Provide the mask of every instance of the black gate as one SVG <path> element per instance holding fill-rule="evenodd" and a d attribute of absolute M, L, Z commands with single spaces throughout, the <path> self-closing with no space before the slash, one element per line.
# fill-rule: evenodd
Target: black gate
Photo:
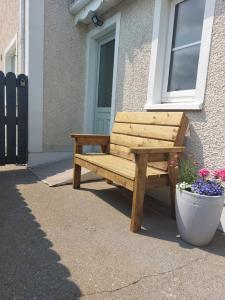
<path fill-rule="evenodd" d="M 7 73 L 5 77 L 4 72 L 0 72 L 0 165 L 11 164 L 26 164 L 28 159 L 28 79 L 26 75 L 22 74 L 17 77 L 14 73 Z"/>

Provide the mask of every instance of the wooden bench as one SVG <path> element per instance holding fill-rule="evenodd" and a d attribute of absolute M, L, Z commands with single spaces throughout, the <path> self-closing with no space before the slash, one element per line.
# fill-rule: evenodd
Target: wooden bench
<path fill-rule="evenodd" d="M 75 190 L 80 187 L 81 167 L 84 167 L 107 179 L 108 181 L 124 187 L 133 192 L 131 223 L 130 228 L 132 232 L 137 232 L 141 228 L 143 213 L 143 205 L 145 192 L 155 188 L 166 186 L 170 186 L 170 191 L 172 211 L 173 218 L 175 215 L 175 189 L 178 177 L 178 167 L 172 167 L 170 161 L 177 161 L 182 151 L 184 151 L 183 142 L 188 123 L 188 119 L 183 112 L 118 112 L 116 116 L 111 136 L 106 135 L 72 134 L 71 137 L 75 139 L 74 174 L 73 186 Z M 82 154 L 82 149 L 84 145 L 100 145 L 102 153 L 92 153 Z"/>

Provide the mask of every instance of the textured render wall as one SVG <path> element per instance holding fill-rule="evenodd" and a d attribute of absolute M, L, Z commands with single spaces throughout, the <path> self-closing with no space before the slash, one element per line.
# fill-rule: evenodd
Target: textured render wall
<path fill-rule="evenodd" d="M 116 95 L 117 101 L 117 111 L 144 110 L 144 106 L 147 98 L 147 94 L 149 71 L 151 44 L 154 8 L 154 1 L 150 0 L 125 0 L 114 9 L 114 13 L 121 10 L 120 44 L 119 49 L 118 66 L 117 89 Z"/>
<path fill-rule="evenodd" d="M 0 3 L 0 70 L 3 70 L 4 66 L 4 57 L 3 59 L 5 49 L 6 49 L 19 30 L 19 0 L 1 0 Z"/>
<path fill-rule="evenodd" d="M 186 141 L 189 149 L 191 151 L 195 154 L 197 160 L 202 164 L 210 168 L 219 167 L 225 167 L 225 0 L 217 0 L 216 4 L 213 31 L 210 60 L 209 64 L 207 85 L 206 90 L 204 107 L 202 112 L 188 113 L 190 120 L 190 134 Z"/>
<path fill-rule="evenodd" d="M 72 142 L 69 136 L 72 131 L 81 131 L 83 126 L 84 92 L 85 53 L 85 34 L 86 30 L 82 26 L 74 27 L 73 19 L 68 10 L 70 0 L 45 0 L 45 23 L 44 58 L 44 100 L 43 145 L 44 151 L 68 151 L 72 149 Z"/>

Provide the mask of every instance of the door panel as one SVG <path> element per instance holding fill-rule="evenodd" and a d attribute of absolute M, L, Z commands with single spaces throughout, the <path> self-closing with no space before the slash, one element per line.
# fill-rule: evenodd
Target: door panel
<path fill-rule="evenodd" d="M 107 40 L 99 43 L 99 59 L 98 76 L 97 95 L 95 113 L 95 120 L 94 129 L 95 133 L 102 134 L 109 134 L 110 128 L 111 107 L 112 95 L 113 72 L 114 64 L 114 57 L 115 39 L 110 39 L 112 40 Z"/>
<path fill-rule="evenodd" d="M 95 119 L 95 133 L 100 134 L 109 134 L 110 128 L 110 122 L 111 110 L 108 108 L 99 108 L 96 110 Z"/>

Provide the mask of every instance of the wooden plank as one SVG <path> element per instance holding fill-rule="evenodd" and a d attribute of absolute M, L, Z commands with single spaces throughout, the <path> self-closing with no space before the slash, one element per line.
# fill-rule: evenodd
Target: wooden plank
<path fill-rule="evenodd" d="M 109 140 L 110 136 L 109 135 L 105 135 L 91 134 L 80 134 L 74 133 L 70 135 L 72 138 L 85 138 L 89 139 L 90 137 L 90 139 L 95 138 L 102 138 L 104 141 L 104 139 Z"/>
<path fill-rule="evenodd" d="M 133 160 L 134 162 L 134 154 L 130 153 L 130 148 L 128 147 L 122 146 L 120 145 L 110 144 L 110 154 L 120 157 L 130 160 Z"/>
<path fill-rule="evenodd" d="M 148 163 L 148 167 L 149 166 L 153 168 L 161 170 L 167 172 L 168 168 L 168 162 L 166 161 L 158 161 L 156 162 L 152 162 Z"/>
<path fill-rule="evenodd" d="M 75 134 L 70 136 L 73 138 L 75 138 L 76 143 L 80 145 L 108 145 L 110 141 L 110 136 L 106 136 L 92 135 L 77 135 Z"/>
<path fill-rule="evenodd" d="M 143 217 L 143 209 L 145 190 L 146 179 L 147 159 L 147 155 L 136 155 L 135 158 L 135 165 L 136 163 L 135 174 L 134 187 L 132 203 L 132 209 L 131 220 L 130 229 L 132 232 L 136 232 L 140 230 L 141 228 L 142 221 Z"/>
<path fill-rule="evenodd" d="M 150 178 L 146 180 L 146 185 L 145 189 L 147 193 L 148 192 L 152 190 L 150 189 L 157 188 L 166 186 L 170 185 L 169 184 L 168 176 L 162 176 L 164 177 L 156 178 Z"/>
<path fill-rule="evenodd" d="M 91 163 L 111 171 L 127 178 L 134 180 L 135 174 L 135 163 L 131 161 L 118 157 L 112 155 L 102 154 L 85 154 L 81 155 L 77 154 L 76 156 L 75 154 L 75 161 L 77 157 L 81 159 L 85 160 Z M 146 177 L 159 177 L 164 175 L 168 173 L 161 170 L 155 169 L 148 167 L 147 170 Z"/>
<path fill-rule="evenodd" d="M 16 162 L 16 78 L 15 74 L 10 72 L 11 73 L 7 73 L 6 78 L 6 107 L 7 127 L 7 163 L 10 164 L 15 164 Z"/>
<path fill-rule="evenodd" d="M 17 91 L 18 99 L 18 150 L 17 163 L 20 164 L 26 164 L 28 159 L 28 80 L 27 76 L 20 74 L 17 79 L 18 85 Z"/>
<path fill-rule="evenodd" d="M 80 166 L 84 167 L 100 176 L 101 176 L 109 180 L 118 185 L 128 189 L 129 190 L 133 191 L 133 185 L 134 181 L 128 178 L 126 178 L 118 174 L 99 166 L 97 166 L 94 164 L 82 159 L 81 158 L 76 156 L 75 161 L 76 159 L 76 164 L 80 165 Z"/>
<path fill-rule="evenodd" d="M 180 126 L 182 118 L 184 113 L 182 112 L 118 112 L 116 115 L 115 122 L 127 123 L 148 124 L 157 125 L 176 126 Z"/>
<path fill-rule="evenodd" d="M 112 144 L 110 144 L 110 154 L 120 157 L 130 160 L 134 161 L 134 154 L 130 152 L 130 148 L 128 147 Z M 155 153 L 153 154 L 149 154 L 148 157 L 149 162 L 156 162 L 165 161 L 166 159 L 166 158 L 165 154 L 159 153 Z"/>
<path fill-rule="evenodd" d="M 132 147 L 130 150 L 131 153 L 140 154 L 150 154 L 150 157 L 152 157 L 152 154 L 159 153 L 175 153 L 180 153 L 184 152 L 185 148 L 186 147 L 180 146 L 174 146 L 170 147 Z"/>
<path fill-rule="evenodd" d="M 0 165 L 5 165 L 5 77 L 3 72 L 0 72 Z"/>
<path fill-rule="evenodd" d="M 179 146 L 183 145 L 186 132 L 188 127 L 189 121 L 186 115 L 184 113 L 183 115 L 180 128 L 179 129 L 175 143 L 175 146 Z"/>
<path fill-rule="evenodd" d="M 139 137 L 129 136 L 128 135 L 112 133 L 111 136 L 110 142 L 113 144 L 115 144 L 128 147 L 156 147 L 160 148 L 165 147 L 171 147 L 175 144 L 173 142 L 160 140 L 144 138 Z"/>
<path fill-rule="evenodd" d="M 159 140 L 175 141 L 176 140 L 179 127 L 166 126 L 150 125 L 142 124 L 122 123 L 114 123 L 113 129 L 112 131 L 113 133 L 117 133 L 135 136 L 140 137 L 151 138 Z"/>
<path fill-rule="evenodd" d="M 153 154 L 149 154 L 148 157 L 148 162 L 149 160 L 148 166 L 161 170 L 162 170 L 166 172 L 168 167 L 168 163 L 167 163 L 165 154 L 157 153 Z M 130 153 L 130 148 L 123 146 L 112 144 L 110 144 L 110 154 L 123 158 L 134 161 L 134 154 L 132 153 Z"/>

